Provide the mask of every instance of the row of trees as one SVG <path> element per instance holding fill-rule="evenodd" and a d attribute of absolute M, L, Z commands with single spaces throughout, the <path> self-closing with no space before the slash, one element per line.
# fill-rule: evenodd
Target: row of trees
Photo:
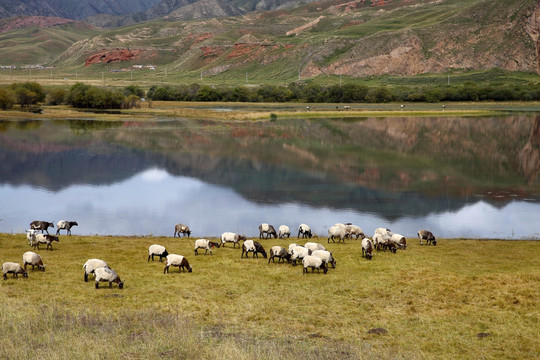
<path fill-rule="evenodd" d="M 144 92 L 139 86 L 129 86 L 121 90 L 98 87 L 79 83 L 75 84 L 67 91 L 62 88 L 53 88 L 47 91 L 39 84 L 35 82 L 27 82 L 23 83 L 15 83 L 6 87 L 0 87 L 0 109 L 6 110 L 12 108 L 16 104 L 21 106 L 21 108 L 27 108 L 42 103 L 53 105 L 67 104 L 77 108 L 110 109 L 114 109 L 131 108 L 139 105 L 140 98 L 144 96 Z"/>
<path fill-rule="evenodd" d="M 396 101 L 405 102 L 498 101 L 527 101 L 540 100 L 540 84 L 518 85 L 487 85 L 479 86 L 474 83 L 468 83 L 458 86 L 430 87 L 370 87 L 360 84 L 352 84 L 324 86 L 317 84 L 292 83 L 287 86 L 263 85 L 255 87 L 239 86 L 235 87 L 221 86 L 216 87 L 196 84 L 172 86 L 152 86 L 145 96 L 153 100 L 180 101 L 283 102 L 332 103 L 352 103 L 356 102 L 379 103 Z M 6 87 L 0 87 L 0 108 L 6 110 L 17 104 L 24 108 L 45 102 L 52 105 L 67 104 L 77 108 L 114 109 L 130 108 L 139 106 L 140 98 L 146 94 L 139 86 L 133 85 L 120 89 L 105 88 L 79 83 L 75 84 L 67 91 L 61 88 L 55 88 L 45 91 L 40 84 L 33 82 L 11 84 Z"/>
<path fill-rule="evenodd" d="M 470 101 L 527 101 L 540 100 L 540 85 L 536 84 L 522 85 L 491 85 L 479 86 L 474 83 L 466 83 L 460 86 L 428 87 L 388 87 L 380 86 L 370 87 L 360 84 L 352 84 L 324 86 L 317 84 L 305 84 L 293 83 L 287 86 L 262 85 L 257 87 L 247 87 L 243 86 L 233 87 L 214 87 L 196 84 L 176 86 L 152 86 L 147 93 L 147 97 L 156 100 L 193 101 L 222 101 L 245 102 L 286 102 L 331 103 L 351 103 L 356 102 L 379 103 L 396 101 L 413 102 Z"/>

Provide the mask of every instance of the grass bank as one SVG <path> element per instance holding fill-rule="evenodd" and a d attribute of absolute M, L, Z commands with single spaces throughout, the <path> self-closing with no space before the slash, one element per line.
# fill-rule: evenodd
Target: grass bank
<path fill-rule="evenodd" d="M 540 102 L 515 102 L 497 103 L 491 102 L 469 103 L 456 103 L 448 104 L 443 108 L 440 104 L 418 103 L 408 104 L 402 108 L 399 103 L 369 104 L 360 103 L 350 104 L 351 110 L 343 110 L 343 104 L 274 103 L 196 102 L 155 101 L 150 104 L 143 102 L 141 107 L 127 110 L 96 111 L 88 110 L 78 110 L 65 105 L 57 106 L 42 105 L 42 113 L 34 113 L 16 108 L 12 110 L 0 111 L 0 119 L 83 119 L 112 120 L 133 119 L 146 120 L 164 118 L 185 118 L 242 121 L 248 121 L 295 118 L 354 118 L 377 117 L 401 117 L 420 116 L 424 117 L 477 116 L 503 115 L 518 112 L 540 112 Z"/>
<path fill-rule="evenodd" d="M 328 359 L 342 358 L 469 359 L 536 359 L 540 353 L 540 344 L 537 339 L 540 323 L 540 242 L 516 241 L 441 240 L 437 247 L 420 246 L 413 238 L 408 250 L 394 254 L 378 252 L 372 261 L 361 259 L 360 241 L 328 245 L 339 264 L 327 274 L 302 274 L 302 268 L 284 264 L 268 264 L 265 259 L 240 259 L 240 251 L 229 246 L 215 250 L 213 256 L 193 256 L 194 238 L 87 236 L 61 236 L 53 251 L 39 251 L 48 267 L 45 273 L 30 271 L 28 279 L 9 279 L 0 283 L 0 326 L 3 330 L 2 358 L 156 358 L 288 359 L 297 358 Z M 93 282 L 84 283 L 82 265 L 87 258 L 103 258 L 117 271 L 125 283 L 124 289 L 94 288 Z M 163 274 L 164 265 L 158 261 L 147 263 L 147 247 L 154 243 L 162 244 L 172 253 L 185 254 L 193 267 L 193 273 L 178 273 L 176 268 L 168 275 Z M 22 261 L 22 254 L 30 249 L 23 234 L 0 234 L 0 261 Z M 267 251 L 274 244 L 285 246 L 292 242 L 304 243 L 294 238 L 290 240 L 262 240 Z M 385 328 L 389 333 L 380 335 L 368 333 L 371 328 Z M 480 333 L 490 334 L 479 338 Z"/>

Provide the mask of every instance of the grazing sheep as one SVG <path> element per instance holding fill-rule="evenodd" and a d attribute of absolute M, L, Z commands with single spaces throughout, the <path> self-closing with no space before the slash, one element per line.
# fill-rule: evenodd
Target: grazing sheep
<path fill-rule="evenodd" d="M 186 225 L 179 223 L 175 225 L 175 229 L 174 232 L 173 237 L 176 237 L 177 234 L 179 238 L 181 236 L 179 235 L 190 237 L 191 233 L 191 232 L 190 228 Z"/>
<path fill-rule="evenodd" d="M 328 230 L 328 244 L 331 239 L 335 243 L 334 238 L 340 237 L 338 238 L 341 239 L 337 242 L 341 242 L 340 241 L 344 243 L 344 240 L 347 234 L 345 228 L 335 226 L 331 226 Z"/>
<path fill-rule="evenodd" d="M 94 273 L 95 275 L 95 288 L 98 289 L 99 287 L 99 282 L 109 282 L 109 288 L 112 288 L 112 284 L 113 282 L 118 284 L 119 289 L 123 289 L 123 283 L 117 273 L 113 270 L 107 267 L 102 267 L 95 269 Z"/>
<path fill-rule="evenodd" d="M 324 274 L 326 274 L 328 270 L 326 263 L 320 258 L 316 256 L 313 256 L 309 255 L 305 257 L 304 257 L 302 261 L 303 267 L 303 274 L 305 274 L 308 272 L 308 268 L 312 268 L 312 274 L 314 271 L 314 269 L 317 269 L 319 274 L 322 267 Z"/>
<path fill-rule="evenodd" d="M 267 254 L 266 252 L 260 243 L 252 240 L 245 240 L 243 244 L 242 245 L 242 251 L 241 258 L 243 258 L 244 253 L 246 254 L 246 258 L 248 258 L 248 254 L 249 252 L 253 252 L 253 257 L 257 257 L 258 259 L 258 253 L 262 254 L 264 258 L 267 258 Z"/>
<path fill-rule="evenodd" d="M 36 242 L 37 242 L 36 237 L 38 230 L 32 229 L 28 230 L 25 230 L 28 242 L 30 247 L 33 247 Z"/>
<path fill-rule="evenodd" d="M 291 261 L 294 267 L 295 265 L 296 267 L 296 260 L 298 259 L 302 259 L 306 256 L 310 255 L 311 251 L 308 249 L 302 246 L 294 246 L 291 252 Z"/>
<path fill-rule="evenodd" d="M 399 248 L 405 250 L 407 246 L 406 238 L 403 235 L 397 234 L 394 233 L 391 237 L 391 240 L 396 243 Z"/>
<path fill-rule="evenodd" d="M 437 243 L 437 241 L 432 233 L 432 232 L 425 230 L 419 230 L 418 233 L 418 237 L 420 240 L 420 244 L 423 245 L 422 240 L 426 240 L 426 244 L 429 245 L 433 244 L 435 247 Z"/>
<path fill-rule="evenodd" d="M 362 245 L 361 243 L 362 249 L 362 257 L 365 257 L 367 260 L 371 260 L 373 256 L 373 252 L 374 246 L 372 240 L 370 240 L 370 239 L 366 237 L 362 239 Z"/>
<path fill-rule="evenodd" d="M 291 254 L 288 253 L 287 249 L 284 248 L 280 246 L 273 246 L 270 250 L 269 254 L 270 254 L 268 261 L 269 264 L 271 259 L 273 263 L 274 262 L 275 262 L 274 258 L 278 257 L 278 263 L 281 261 L 285 261 L 290 262 Z"/>
<path fill-rule="evenodd" d="M 353 235 L 357 237 L 356 238 L 357 240 L 360 236 L 362 240 L 365 236 L 364 232 L 363 231 L 360 227 L 355 225 L 350 224 L 346 226 L 346 232 L 349 237 L 352 238 Z"/>
<path fill-rule="evenodd" d="M 299 239 L 301 234 L 302 236 L 302 238 L 310 238 L 312 237 L 312 233 L 310 228 L 308 225 L 304 224 L 300 224 L 298 230 L 298 236 L 297 236 Z"/>
<path fill-rule="evenodd" d="M 259 229 L 260 233 L 259 238 L 262 239 L 264 234 L 266 237 L 267 238 L 271 236 L 275 236 L 273 237 L 276 238 L 278 237 L 275 229 L 273 226 L 266 223 L 262 223 L 264 224 L 259 225 Z"/>
<path fill-rule="evenodd" d="M 45 271 L 45 266 L 39 254 L 29 251 L 23 254 L 23 264 L 25 272 L 27 269 L 27 265 L 32 265 L 32 269 L 33 271 L 36 265 L 39 269 L 37 270 Z"/>
<path fill-rule="evenodd" d="M 205 249 L 205 254 L 204 252 L 205 256 L 207 252 L 210 251 L 210 255 L 212 255 L 212 248 L 217 247 L 218 249 L 221 245 L 221 243 L 212 242 L 206 239 L 199 239 L 195 241 L 195 250 L 194 248 L 195 255 L 198 255 L 198 251 L 196 251 L 200 248 Z"/>
<path fill-rule="evenodd" d="M 78 226 L 78 222 L 74 221 L 61 220 L 57 222 L 57 228 L 56 235 L 59 235 L 61 229 L 67 230 L 67 235 L 71 235 L 71 227 L 76 226 Z"/>
<path fill-rule="evenodd" d="M 332 265 L 332 269 L 336 267 L 336 262 L 331 252 L 324 250 L 316 250 L 311 253 L 312 257 L 313 256 L 319 257 L 328 267 L 328 264 Z"/>
<path fill-rule="evenodd" d="M 245 240 L 243 241 L 247 240 L 245 236 L 230 232 L 224 232 L 221 236 L 221 243 L 224 247 L 226 242 L 233 242 L 233 248 L 235 248 L 236 244 L 240 242 L 238 241 Z"/>
<path fill-rule="evenodd" d="M 40 230 L 43 234 L 43 231 L 46 231 L 48 235 L 48 228 L 50 227 L 54 228 L 54 226 L 52 222 L 41 221 L 35 220 L 30 223 L 30 227 L 31 229 Z"/>
<path fill-rule="evenodd" d="M 18 274 L 24 275 L 22 276 L 27 278 L 28 276 L 27 271 L 23 269 L 20 265 L 20 264 L 12 262 L 7 262 L 3 263 L 2 268 L 3 276 L 4 280 L 7 280 L 7 275 L 8 273 L 12 273 L 14 278 L 18 278 Z"/>
<path fill-rule="evenodd" d="M 313 242 L 307 242 L 308 243 L 304 244 L 304 247 L 307 248 L 313 252 L 313 251 L 320 250 L 326 250 L 326 249 L 322 244 Z"/>
<path fill-rule="evenodd" d="M 59 240 L 58 236 L 51 235 L 45 234 L 37 234 L 36 237 L 36 243 L 35 241 L 33 248 L 39 250 L 39 244 L 45 244 L 47 245 L 46 249 L 48 250 L 50 246 L 50 248 L 51 252 L 53 250 L 52 243 L 54 241 L 59 242 Z"/>
<path fill-rule="evenodd" d="M 374 233 L 377 234 L 392 236 L 393 233 L 392 233 L 390 229 L 384 228 L 377 228 Z"/>
<path fill-rule="evenodd" d="M 278 237 L 281 239 L 285 237 L 286 234 L 287 238 L 291 237 L 290 236 L 290 230 L 288 226 L 284 225 L 280 225 L 278 229 Z"/>
<path fill-rule="evenodd" d="M 288 253 L 291 254 L 292 254 L 292 252 L 293 248 L 297 246 L 301 246 L 302 245 L 298 245 L 294 243 L 291 243 L 288 248 Z"/>
<path fill-rule="evenodd" d="M 149 246 L 148 253 L 148 258 L 147 262 L 149 262 L 150 258 L 154 261 L 154 256 L 159 256 L 160 260 L 158 261 L 162 262 L 162 259 L 167 257 L 166 256 L 169 254 L 164 246 L 156 244 Z"/>
<path fill-rule="evenodd" d="M 109 267 L 106 262 L 100 259 L 88 259 L 83 266 L 84 272 L 84 281 L 87 282 L 88 280 L 88 275 L 90 274 L 94 274 L 95 270 L 95 269 L 103 267 L 107 268 Z"/>
<path fill-rule="evenodd" d="M 166 265 L 164 269 L 164 274 L 169 272 L 169 267 L 172 266 L 178 266 L 179 268 L 179 273 L 181 270 L 185 272 L 186 267 L 187 268 L 189 273 L 193 272 L 192 271 L 192 267 L 189 264 L 187 260 L 184 256 L 175 254 L 170 254 L 167 256 L 167 260 Z"/>

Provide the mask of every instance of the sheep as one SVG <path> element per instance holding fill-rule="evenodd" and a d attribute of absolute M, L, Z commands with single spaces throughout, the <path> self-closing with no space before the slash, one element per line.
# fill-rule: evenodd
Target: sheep
<path fill-rule="evenodd" d="M 164 246 L 156 244 L 149 246 L 148 253 L 148 257 L 147 262 L 149 262 L 150 258 L 154 261 L 154 256 L 159 256 L 160 260 L 158 261 L 162 262 L 162 259 L 167 257 L 166 256 L 169 254 Z"/>
<path fill-rule="evenodd" d="M 181 270 L 185 272 L 186 267 L 187 268 L 189 273 L 193 272 L 192 271 L 192 268 L 187 260 L 184 256 L 175 254 L 169 254 L 166 258 L 167 260 L 166 265 L 164 269 L 164 274 L 169 272 L 169 267 L 172 266 L 178 266 L 179 268 L 179 273 Z"/>
<path fill-rule="evenodd" d="M 273 226 L 266 223 L 262 223 L 264 224 L 259 225 L 259 231 L 260 233 L 259 238 L 262 239 L 264 234 L 266 234 L 266 238 L 268 238 L 270 236 L 274 236 L 274 238 L 277 238 L 278 237 L 275 229 Z"/>
<path fill-rule="evenodd" d="M 28 230 L 25 230 L 28 242 L 30 247 L 33 247 L 36 242 L 37 242 L 36 237 L 38 230 L 32 229 Z"/>
<path fill-rule="evenodd" d="M 291 237 L 290 236 L 290 230 L 288 226 L 284 225 L 280 225 L 278 229 L 278 237 L 281 239 L 285 237 L 286 234 L 287 238 Z"/>
<path fill-rule="evenodd" d="M 233 242 L 233 248 L 235 248 L 236 244 L 240 242 L 238 241 L 244 240 L 245 242 L 246 238 L 245 236 L 230 232 L 224 232 L 221 236 L 221 243 L 224 247 L 226 242 Z"/>
<path fill-rule="evenodd" d="M 39 269 L 37 270 L 45 271 L 45 266 L 39 254 L 29 251 L 23 254 L 23 264 L 25 272 L 27 269 L 27 265 L 32 265 L 32 269 L 33 271 L 36 265 Z"/>
<path fill-rule="evenodd" d="M 385 236 L 379 233 L 374 234 L 373 238 L 373 242 L 376 249 L 380 251 L 381 247 L 382 247 L 385 252 L 388 248 L 389 249 L 395 254 L 398 247 L 398 244 L 394 241 L 392 240 L 392 236 L 393 234 L 391 232 L 387 231 Z"/>
<path fill-rule="evenodd" d="M 12 262 L 6 262 L 2 264 L 3 279 L 7 281 L 7 275 L 8 273 L 12 273 L 14 278 L 18 278 L 18 274 L 22 274 L 23 276 L 27 278 L 29 276 L 28 275 L 27 271 L 23 269 L 20 265 L 20 264 Z"/>
<path fill-rule="evenodd" d="M 313 242 L 306 242 L 308 243 L 304 244 L 304 247 L 307 248 L 313 252 L 313 251 L 320 250 L 326 250 L 324 246 L 322 244 Z"/>
<path fill-rule="evenodd" d="M 184 236 L 190 237 L 191 233 L 191 232 L 190 228 L 186 225 L 179 223 L 175 225 L 175 228 L 174 232 L 173 237 L 176 237 L 177 234 L 179 238 L 180 236 L 181 232 L 183 237 Z"/>
<path fill-rule="evenodd" d="M 390 229 L 384 228 L 377 228 L 374 233 L 377 234 L 392 236 L 393 233 L 392 233 Z"/>
<path fill-rule="evenodd" d="M 257 257 L 258 259 L 258 253 L 262 254 L 264 258 L 267 258 L 267 254 L 266 252 L 260 243 L 252 240 L 245 240 L 243 244 L 242 245 L 242 251 L 241 258 L 243 258 L 244 253 L 246 254 L 246 258 L 248 258 L 248 254 L 249 252 L 253 252 L 253 257 Z"/>
<path fill-rule="evenodd" d="M 361 247 L 362 245 L 362 257 L 364 257 L 368 260 L 371 260 L 373 256 L 373 252 L 374 246 L 372 240 L 366 237 L 362 239 Z"/>
<path fill-rule="evenodd" d="M 67 230 L 67 235 L 71 235 L 71 227 L 76 226 L 78 226 L 78 222 L 74 221 L 61 220 L 57 222 L 57 228 L 56 235 L 59 235 L 61 229 Z"/>
<path fill-rule="evenodd" d="M 52 243 L 54 241 L 60 242 L 58 236 L 51 235 L 45 234 L 37 234 L 36 237 L 36 241 L 33 246 L 33 248 L 39 250 L 39 244 L 45 244 L 47 245 L 46 249 L 48 250 L 50 246 L 50 248 L 51 252 L 53 250 Z"/>
<path fill-rule="evenodd" d="M 293 248 L 297 246 L 301 246 L 302 245 L 298 245 L 295 243 L 291 243 L 290 245 L 289 243 L 288 252 L 289 254 L 293 254 L 292 253 Z"/>
<path fill-rule="evenodd" d="M 221 245 L 220 243 L 212 242 L 206 239 L 199 239 L 195 241 L 195 250 L 194 248 L 195 255 L 198 255 L 198 249 L 201 248 L 205 249 L 205 254 L 204 252 L 205 256 L 207 252 L 210 251 L 210 255 L 212 255 L 212 248 L 217 247 L 219 248 Z"/>
<path fill-rule="evenodd" d="M 46 231 L 48 235 L 49 234 L 48 229 L 50 227 L 54 228 L 54 226 L 52 222 L 41 221 L 35 220 L 30 223 L 30 228 L 33 229 L 37 230 L 41 230 L 41 232 Z"/>
<path fill-rule="evenodd" d="M 328 230 L 328 244 L 331 239 L 335 243 L 334 238 L 339 237 L 340 239 L 338 242 L 342 241 L 344 244 L 344 240 L 346 236 L 346 232 L 345 228 L 335 226 L 331 226 Z"/>
<path fill-rule="evenodd" d="M 433 244 L 435 247 L 437 243 L 437 241 L 432 233 L 432 232 L 425 230 L 419 230 L 418 233 L 418 237 L 420 240 L 420 245 L 423 245 L 422 240 L 426 239 L 426 244 L 428 245 Z"/>
<path fill-rule="evenodd" d="M 302 234 L 302 238 L 306 238 L 306 237 L 310 238 L 312 237 L 312 233 L 310 228 L 308 225 L 304 224 L 300 224 L 298 230 L 298 239 Z"/>
<path fill-rule="evenodd" d="M 328 270 L 326 263 L 320 258 L 316 256 L 313 256 L 309 255 L 305 257 L 304 257 L 302 261 L 303 267 L 303 274 L 306 274 L 308 271 L 308 267 L 312 268 L 312 274 L 314 271 L 314 269 L 317 269 L 319 274 L 322 267 L 324 274 L 326 274 Z"/>
<path fill-rule="evenodd" d="M 336 262 L 331 252 L 324 250 L 316 250 L 311 253 L 312 257 L 313 256 L 319 257 L 328 267 L 328 264 L 332 265 L 332 269 L 336 267 Z"/>
<path fill-rule="evenodd" d="M 287 260 L 287 262 L 290 262 L 291 254 L 284 248 L 280 246 L 273 246 L 270 250 L 270 255 L 268 261 L 269 264 L 271 259 L 273 263 L 274 261 L 275 263 L 275 257 L 279 258 L 278 259 L 278 262 Z"/>
<path fill-rule="evenodd" d="M 365 235 L 361 227 L 354 225 L 350 224 L 346 226 L 346 231 L 348 236 L 352 238 L 353 235 L 357 237 L 356 238 L 357 240 L 360 236 L 362 240 L 365 236 Z"/>
<path fill-rule="evenodd" d="M 406 238 L 403 235 L 397 234 L 394 233 L 391 237 L 391 240 L 396 243 L 399 248 L 405 250 L 407 246 Z"/>
<path fill-rule="evenodd" d="M 308 249 L 302 246 L 296 246 L 292 248 L 291 255 L 291 261 L 295 267 L 296 263 L 297 258 L 298 259 L 302 259 L 306 256 L 310 255 L 311 251 Z"/>
<path fill-rule="evenodd" d="M 114 282 L 118 284 L 119 289 L 122 289 L 124 284 L 121 280 L 117 273 L 113 270 L 107 267 L 100 267 L 96 269 L 95 268 L 94 274 L 95 272 L 95 288 L 98 289 L 99 287 L 99 282 L 109 282 L 109 288 L 112 288 L 112 283 Z"/>
<path fill-rule="evenodd" d="M 105 267 L 103 268 L 107 268 L 109 267 L 106 262 L 100 259 L 88 259 L 83 266 L 84 272 L 84 281 L 88 283 L 88 275 L 90 274 L 94 274 L 95 270 L 95 269 Z"/>

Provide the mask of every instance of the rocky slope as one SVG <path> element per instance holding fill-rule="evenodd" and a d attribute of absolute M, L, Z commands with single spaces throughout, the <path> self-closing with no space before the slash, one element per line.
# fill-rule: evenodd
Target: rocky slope
<path fill-rule="evenodd" d="M 444 72 L 454 70 L 483 70 L 499 68 L 511 71 L 539 72 L 540 6 L 536 0 L 513 2 L 502 0 L 468 0 L 457 2 L 450 0 L 399 0 L 380 2 L 332 0 L 305 5 L 296 9 L 254 13 L 239 17 L 183 22 L 150 23 L 104 34 L 76 44 L 58 59 L 61 63 L 84 64 L 91 56 L 120 48 L 153 51 L 171 71 L 192 71 L 206 75 L 234 77 L 249 71 L 256 76 L 289 78 L 309 78 L 321 75 L 344 75 L 354 77 L 389 74 L 396 75 L 412 75 Z"/>

